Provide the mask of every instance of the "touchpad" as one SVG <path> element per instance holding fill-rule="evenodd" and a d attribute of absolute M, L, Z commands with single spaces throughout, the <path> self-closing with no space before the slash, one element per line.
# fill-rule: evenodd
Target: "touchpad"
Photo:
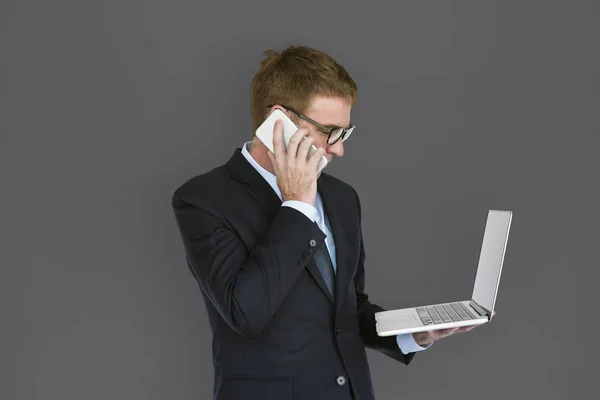
<path fill-rule="evenodd" d="M 411 320 L 415 320 L 416 318 L 411 312 L 410 314 L 406 314 L 395 316 L 394 319 L 396 321 L 402 321 Z"/>

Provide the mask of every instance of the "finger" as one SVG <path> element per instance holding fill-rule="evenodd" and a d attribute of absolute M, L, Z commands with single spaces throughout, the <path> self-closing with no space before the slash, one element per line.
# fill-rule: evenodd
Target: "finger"
<path fill-rule="evenodd" d="M 297 158 L 298 148 L 301 142 L 304 137 L 308 132 L 306 128 L 299 128 L 291 137 L 287 149 L 287 153 L 288 161 L 294 160 Z"/>
<path fill-rule="evenodd" d="M 444 335 L 445 337 L 450 336 L 457 332 L 460 328 L 450 328 L 446 330 Z"/>
<path fill-rule="evenodd" d="M 471 326 L 466 326 L 461 328 L 461 332 L 467 332 L 472 330 L 478 326 L 480 325 L 469 325 Z"/>
<path fill-rule="evenodd" d="M 455 332 L 455 331 L 460 328 L 446 328 L 448 329 L 443 329 L 438 331 L 441 335 L 446 336 L 450 335 Z"/>
<path fill-rule="evenodd" d="M 472 329 L 474 327 L 472 326 L 466 326 L 468 327 L 463 327 L 459 328 L 457 332 L 459 333 L 462 332 L 466 332 Z"/>
<path fill-rule="evenodd" d="M 308 155 L 310 147 L 312 146 L 315 141 L 314 137 L 307 136 L 302 139 L 302 140 L 299 145 L 298 149 L 297 156 L 299 160 L 303 160 L 304 162 L 308 162 Z"/>
<path fill-rule="evenodd" d="M 319 163 L 322 157 L 325 153 L 325 149 L 321 147 L 319 147 L 312 155 L 309 160 L 309 168 L 316 171 L 318 163 Z"/>
<path fill-rule="evenodd" d="M 282 159 L 285 155 L 286 150 L 285 149 L 285 145 L 283 139 L 283 123 L 281 120 L 277 120 L 274 125 L 273 138 L 273 143 L 274 153 L 275 159 Z"/>

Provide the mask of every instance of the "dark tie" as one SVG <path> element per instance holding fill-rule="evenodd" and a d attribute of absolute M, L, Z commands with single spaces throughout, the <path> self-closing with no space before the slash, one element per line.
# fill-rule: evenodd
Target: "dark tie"
<path fill-rule="evenodd" d="M 334 280 L 335 274 L 330 256 L 325 241 L 322 241 L 319 246 L 315 252 L 313 257 L 318 268 L 321 273 L 331 296 L 331 299 L 334 299 Z"/>

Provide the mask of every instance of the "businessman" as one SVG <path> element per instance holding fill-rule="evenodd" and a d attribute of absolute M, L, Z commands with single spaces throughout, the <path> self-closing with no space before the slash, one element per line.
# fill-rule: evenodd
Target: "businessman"
<path fill-rule="evenodd" d="M 344 143 L 355 129 L 350 122 L 351 107 L 357 103 L 357 86 L 344 68 L 327 54 L 304 46 L 291 46 L 281 52 L 268 51 L 251 83 L 250 100 L 254 131 L 274 109 L 282 109 L 299 128 L 285 149 L 280 122 L 274 127 L 274 154 L 256 137 L 236 149 L 225 164 L 188 180 L 174 191 L 172 205 L 183 242 L 188 266 L 203 295 L 213 334 L 214 398 L 218 400 L 257 399 L 266 400 L 375 399 L 365 348 L 372 348 L 408 366 L 417 351 L 422 351 L 439 339 L 474 327 L 383 337 L 376 335 L 374 314 L 384 309 L 370 301 L 365 291 L 365 253 L 361 224 L 361 205 L 358 194 L 351 186 L 324 172 L 317 174 L 316 164 L 323 154 L 329 162 L 344 155 Z M 308 149 L 313 144 L 319 149 L 308 159 Z"/>

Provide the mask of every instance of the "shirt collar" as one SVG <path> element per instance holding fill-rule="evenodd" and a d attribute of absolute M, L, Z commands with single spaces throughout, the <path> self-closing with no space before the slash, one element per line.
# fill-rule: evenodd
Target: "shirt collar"
<path fill-rule="evenodd" d="M 249 152 L 249 148 L 252 141 L 248 141 L 243 144 L 241 153 L 248 161 L 267 182 L 272 188 L 276 193 L 281 200 L 282 198 L 281 193 L 277 185 L 276 180 L 276 176 L 265 169 L 255 160 Z"/>

